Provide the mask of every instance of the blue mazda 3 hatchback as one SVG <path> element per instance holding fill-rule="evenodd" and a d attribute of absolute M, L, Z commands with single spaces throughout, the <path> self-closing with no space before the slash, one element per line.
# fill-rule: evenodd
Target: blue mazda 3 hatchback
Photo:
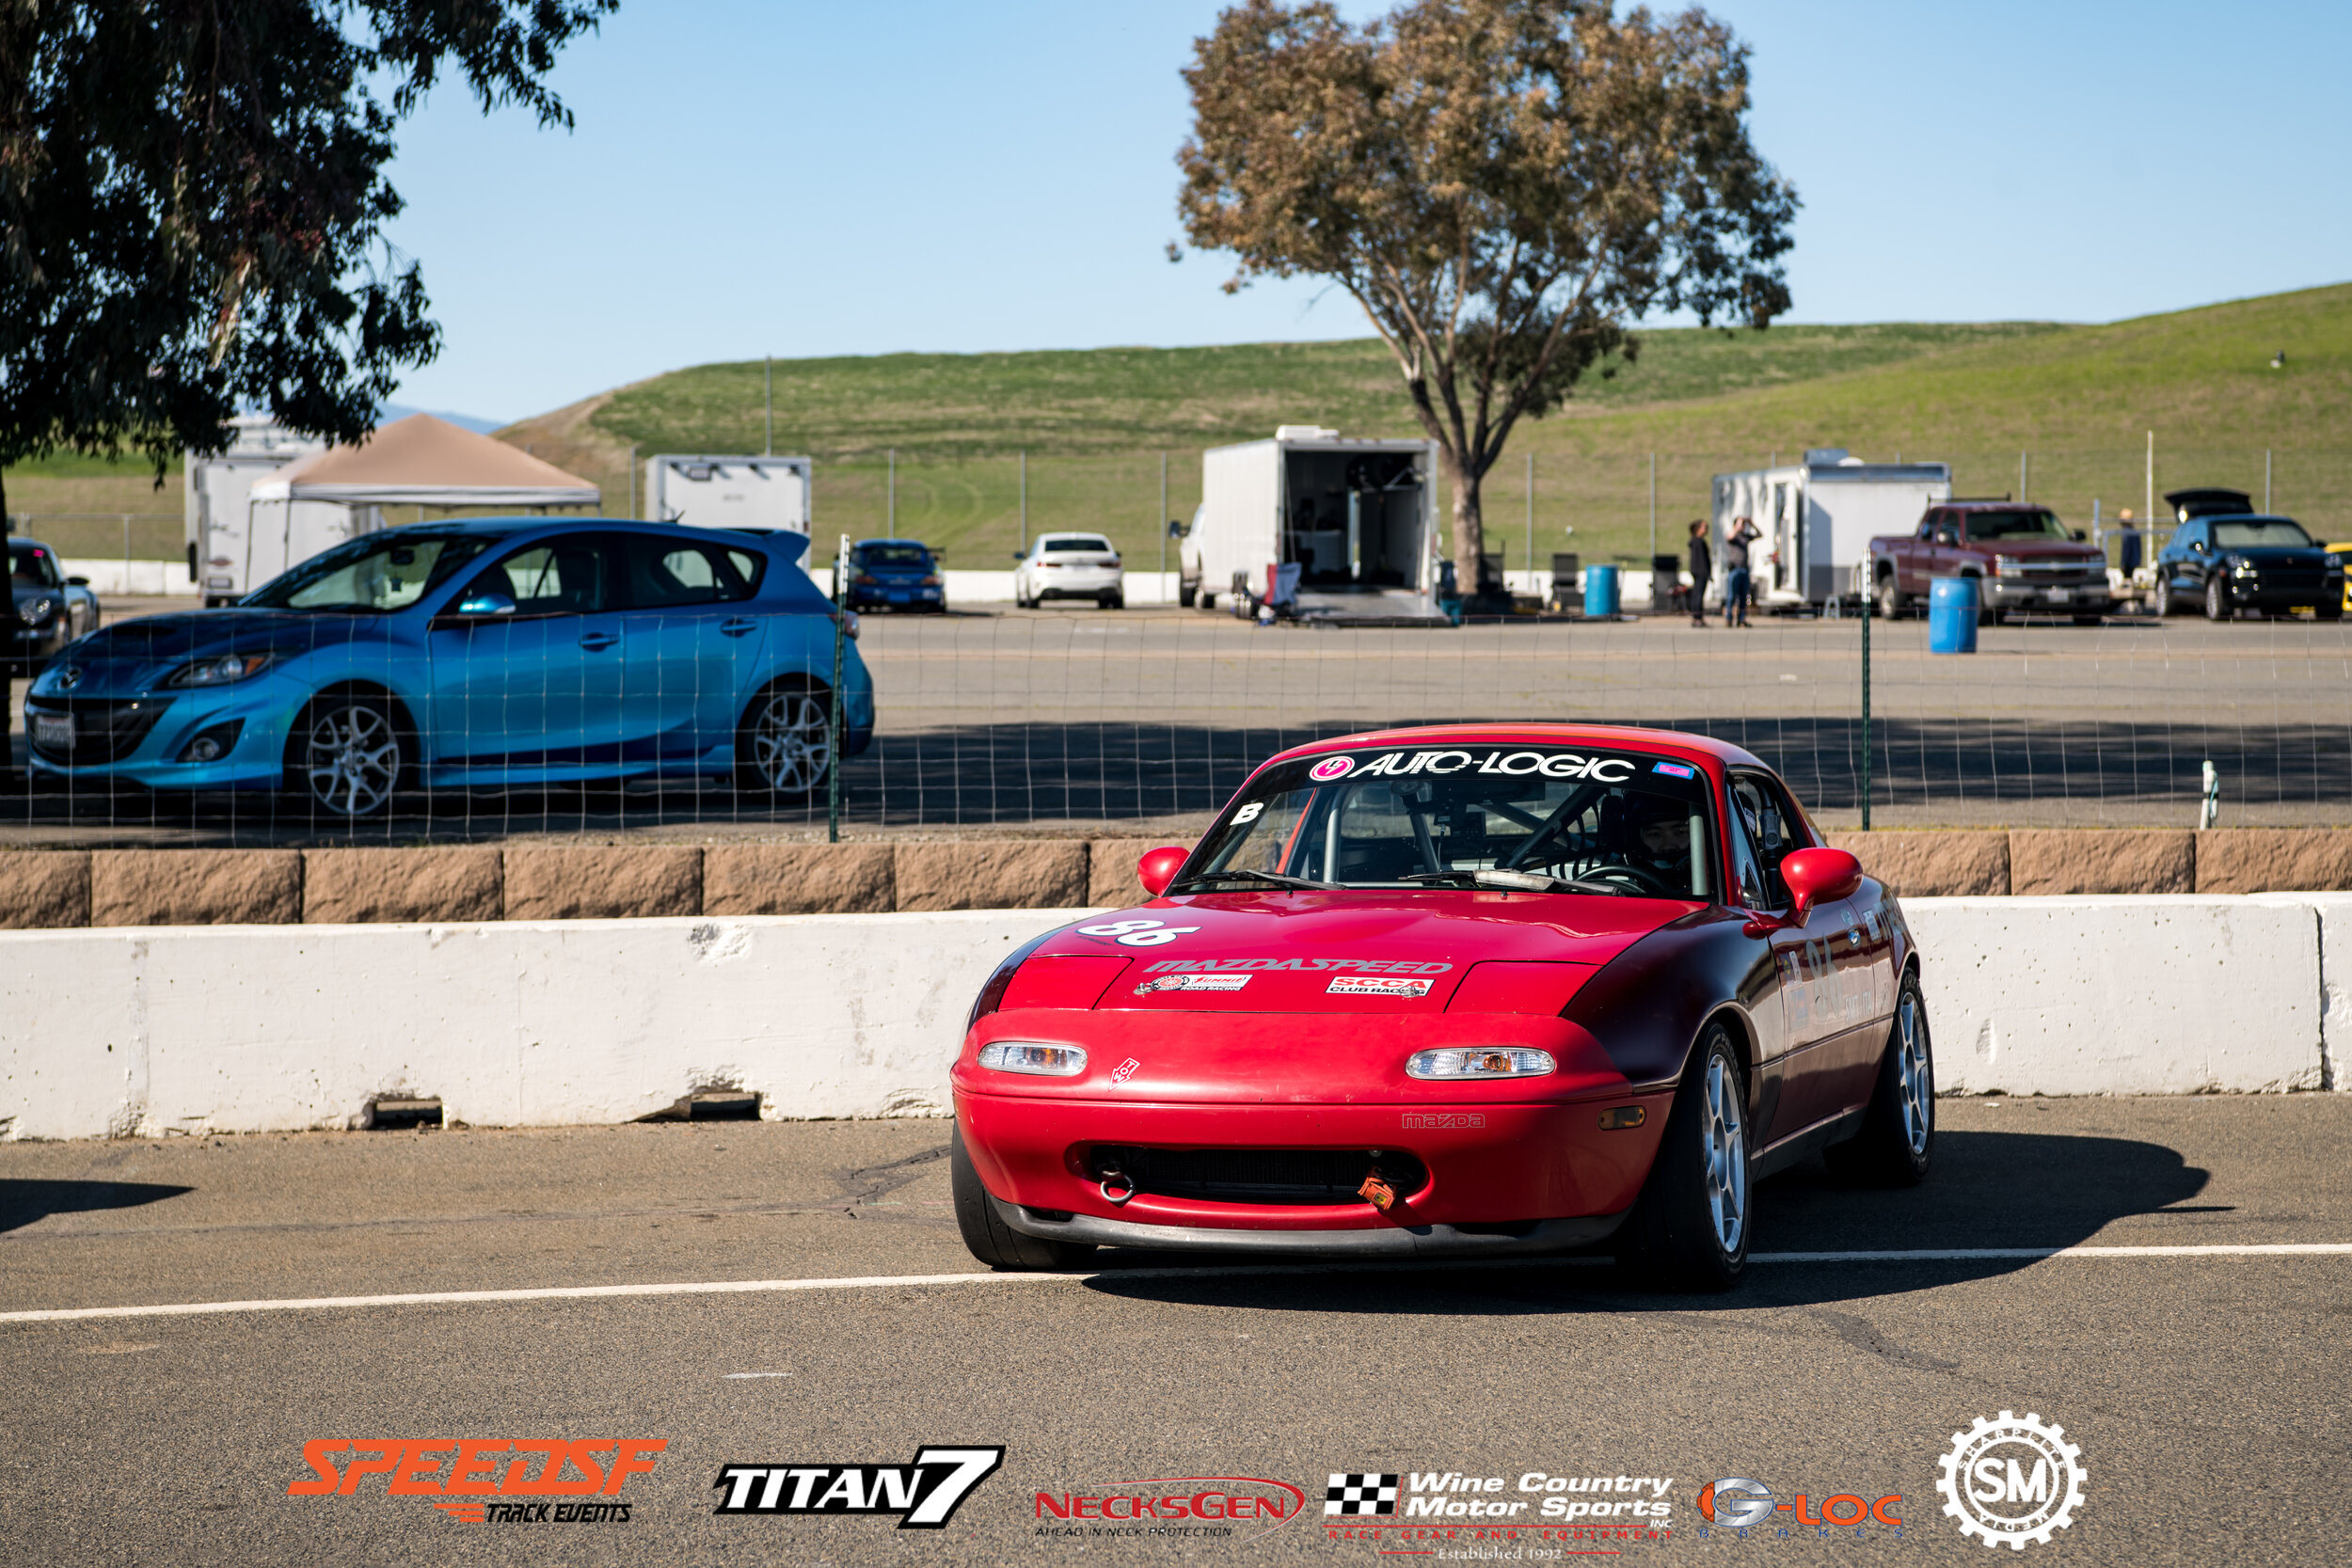
<path fill-rule="evenodd" d="M 364 535 L 310 559 L 227 609 L 148 617 L 109 626 L 68 647 L 33 680 L 24 706 L 32 769 L 54 778 L 136 783 L 157 790 L 283 789 L 316 816 L 352 820 L 383 813 L 398 789 L 723 775 L 753 794 L 797 800 L 823 787 L 834 760 L 829 734 L 837 612 L 797 564 L 808 540 L 795 533 L 747 535 L 613 520 L 504 518 L 410 525 Z M 841 651 L 842 752 L 864 751 L 875 721 L 872 684 L 852 641 Z"/>

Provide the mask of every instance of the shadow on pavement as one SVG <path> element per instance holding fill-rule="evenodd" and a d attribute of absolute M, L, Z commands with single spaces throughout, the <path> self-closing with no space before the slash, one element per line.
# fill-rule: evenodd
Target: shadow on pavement
<path fill-rule="evenodd" d="M 2083 1243 L 2115 1220 L 2181 1205 L 2202 1192 L 2210 1176 L 2166 1147 L 2129 1139 L 1993 1132 L 1948 1132 L 1938 1134 L 1935 1169 L 1925 1186 L 1908 1190 L 1859 1189 L 1838 1185 L 1818 1160 L 1758 1185 L 1755 1254 L 2059 1247 Z M 1845 1263 L 1752 1263 L 1741 1286 L 1724 1296 L 1645 1292 L 1594 1255 L 1486 1268 L 1354 1270 L 1340 1275 L 1121 1279 L 1125 1269 L 1199 1268 L 1266 1260 L 1186 1253 L 1104 1253 L 1088 1289 L 1147 1300 L 1277 1310 L 1499 1314 L 1572 1310 L 1697 1310 L 1828 1303 L 2005 1275 L 2032 1265 L 2032 1259 L 1921 1259 Z"/>
<path fill-rule="evenodd" d="M 138 1207 L 188 1193 L 193 1188 L 167 1183 L 0 1179 L 0 1234 L 30 1225 L 50 1215 Z"/>

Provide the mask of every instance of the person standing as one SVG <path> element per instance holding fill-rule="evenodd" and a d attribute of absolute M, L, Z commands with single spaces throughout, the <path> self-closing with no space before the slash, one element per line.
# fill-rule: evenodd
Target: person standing
<path fill-rule="evenodd" d="M 1707 523 L 1695 518 L 1689 524 L 1688 568 L 1692 579 L 1687 600 L 1693 626 L 1706 626 L 1704 597 L 1711 574 L 1711 553 L 1707 536 Z"/>
<path fill-rule="evenodd" d="M 1725 584 L 1724 601 L 1726 625 L 1745 628 L 1749 626 L 1748 611 L 1751 596 L 1750 543 L 1762 535 L 1750 517 L 1739 516 L 1724 542 Z"/>

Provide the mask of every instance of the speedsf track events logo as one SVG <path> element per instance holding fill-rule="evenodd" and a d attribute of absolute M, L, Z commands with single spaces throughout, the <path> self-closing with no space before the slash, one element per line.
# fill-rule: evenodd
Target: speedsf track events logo
<path fill-rule="evenodd" d="M 477 1524 L 595 1524 L 628 1522 L 632 1505 L 618 1497 L 629 1478 L 653 1471 L 667 1439 L 314 1439 L 303 1445 L 302 1456 L 314 1474 L 289 1485 L 289 1496 L 346 1497 L 374 1490 L 378 1475 L 385 1497 L 426 1498 L 454 1521 Z"/>

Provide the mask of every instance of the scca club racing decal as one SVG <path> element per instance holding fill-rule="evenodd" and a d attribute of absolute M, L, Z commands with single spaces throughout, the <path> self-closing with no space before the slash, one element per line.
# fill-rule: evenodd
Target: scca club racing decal
<path fill-rule="evenodd" d="M 1435 975 L 1449 972 L 1454 966 L 1450 962 L 1311 958 L 1204 958 L 1158 960 L 1146 966 L 1145 974 L 1289 972 L 1373 974 L 1406 975 Z"/>
<path fill-rule="evenodd" d="M 1627 758 L 1588 756 L 1566 752 L 1491 751 L 1482 753 L 1469 751 L 1448 750 L 1383 753 L 1359 767 L 1327 775 L 1310 768 L 1311 776 L 1321 780 L 1353 771 L 1358 777 L 1400 777 L 1417 774 L 1445 775 L 1466 770 L 1502 776 L 1538 776 L 1556 779 L 1584 779 L 1613 784 L 1634 777 L 1639 764 Z"/>
<path fill-rule="evenodd" d="M 629 1521 L 631 1505 L 617 1498 L 628 1478 L 652 1471 L 667 1439 L 311 1439 L 301 1451 L 315 1476 L 289 1485 L 288 1496 L 354 1496 L 367 1478 L 384 1475 L 384 1496 L 426 1497 L 459 1523 L 525 1524 L 622 1523 Z M 552 1501 L 554 1497 L 615 1499 Z"/>
<path fill-rule="evenodd" d="M 897 1515 L 899 1529 L 943 1529 L 978 1484 L 1001 1466 L 1006 1449 L 1000 1447 L 925 1447 L 906 1465 L 817 1463 L 729 1464 L 723 1466 L 713 1485 L 723 1493 L 713 1513 L 720 1515 Z"/>
<path fill-rule="evenodd" d="M 1344 975 L 1331 979 L 1326 989 L 1327 994 L 1383 995 L 1416 998 L 1427 995 L 1433 984 L 1429 979 L 1385 975 Z"/>

